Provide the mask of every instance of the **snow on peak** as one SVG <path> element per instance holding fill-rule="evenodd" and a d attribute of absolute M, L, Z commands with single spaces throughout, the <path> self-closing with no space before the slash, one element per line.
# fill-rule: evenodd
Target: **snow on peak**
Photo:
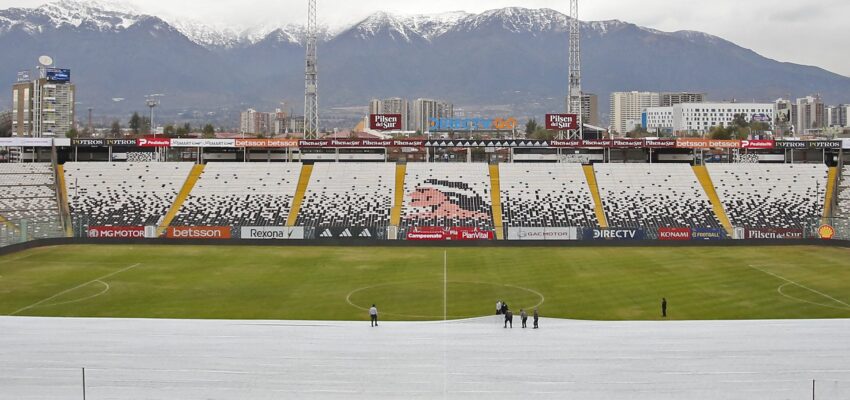
<path fill-rule="evenodd" d="M 444 13 L 415 15 L 405 17 L 401 20 L 413 30 L 418 32 L 424 37 L 429 40 L 444 34 L 455 26 L 462 20 L 474 14 L 472 14 L 462 11 L 456 11 Z"/>
<path fill-rule="evenodd" d="M 55 2 L 44 4 L 33 11 L 47 18 L 54 27 L 65 25 L 77 27 L 84 25 L 91 26 L 101 30 L 127 29 L 143 18 L 131 4 L 119 2 L 106 2 L 95 0 L 60 0 Z"/>
<path fill-rule="evenodd" d="M 394 40 L 408 42 L 412 42 L 414 38 L 423 36 L 420 33 L 413 29 L 401 18 L 397 16 L 383 11 L 379 11 L 371 15 L 348 30 L 353 31 L 358 38 L 367 39 L 377 36 L 385 32 Z"/>

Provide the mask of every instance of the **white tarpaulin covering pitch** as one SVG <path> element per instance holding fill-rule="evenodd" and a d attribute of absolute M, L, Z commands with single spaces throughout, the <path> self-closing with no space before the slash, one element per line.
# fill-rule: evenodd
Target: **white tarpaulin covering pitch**
<path fill-rule="evenodd" d="M 684 322 L 589 322 L 542 319 L 540 330 L 522 329 L 516 317 L 513 329 L 504 329 L 495 317 L 444 323 L 385 323 L 371 329 L 368 322 L 305 322 L 0 318 L 0 399 L 82 399 L 81 367 L 86 367 L 86 399 L 322 399 L 566 399 L 810 399 L 813 379 L 817 380 L 818 399 L 850 399 L 850 320 L 728 321 Z"/>

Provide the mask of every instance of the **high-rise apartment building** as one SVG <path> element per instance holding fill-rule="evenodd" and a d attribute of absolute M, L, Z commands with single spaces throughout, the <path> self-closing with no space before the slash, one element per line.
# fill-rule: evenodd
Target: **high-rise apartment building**
<path fill-rule="evenodd" d="M 850 106 L 842 104 L 835 106 L 830 106 L 825 108 L 825 120 L 826 126 L 831 127 L 848 127 L 848 117 L 847 113 Z"/>
<path fill-rule="evenodd" d="M 370 103 L 369 110 L 369 114 L 400 114 L 402 117 L 402 130 L 406 131 L 410 129 L 410 104 L 408 100 L 400 98 L 391 98 L 389 99 L 381 99 L 383 100 L 373 99 Z"/>
<path fill-rule="evenodd" d="M 705 93 L 687 92 L 663 92 L 661 95 L 661 107 L 671 107 L 677 104 L 692 103 L 705 103 L 707 95 Z"/>
<path fill-rule="evenodd" d="M 272 134 L 274 129 L 275 113 L 259 112 L 253 109 L 249 109 L 241 113 L 240 124 L 240 133 L 244 134 L 263 135 Z"/>
<path fill-rule="evenodd" d="M 416 99 L 413 105 L 413 119 L 408 129 L 424 133 L 430 131 L 430 118 L 454 118 L 454 106 L 450 103 L 429 99 Z"/>
<path fill-rule="evenodd" d="M 598 100 L 598 96 L 596 94 L 588 93 L 582 93 L 582 120 L 584 124 L 600 127 Z M 569 97 L 565 97 L 565 110 L 568 109 Z"/>
<path fill-rule="evenodd" d="M 821 129 L 825 127 L 825 107 L 819 95 L 817 95 L 815 96 L 808 96 L 804 98 L 798 98 L 796 102 L 796 114 L 794 120 L 795 132 L 798 134 L 806 134 L 808 131 Z"/>
<path fill-rule="evenodd" d="M 75 85 L 70 83 L 70 71 L 48 68 L 41 71 L 43 76 L 33 81 L 19 82 L 13 85 L 13 109 L 12 132 L 13 136 L 50 137 L 64 137 L 75 125 Z"/>
<path fill-rule="evenodd" d="M 650 107 L 659 107 L 661 100 L 661 94 L 656 92 L 641 92 L 634 91 L 630 92 L 615 92 L 611 94 L 610 103 L 611 123 L 612 131 L 621 134 L 629 133 L 629 128 L 640 124 L 643 112 Z"/>
<path fill-rule="evenodd" d="M 744 115 L 744 120 L 762 122 L 772 127 L 775 120 L 775 104 L 767 103 L 683 103 L 668 107 L 651 107 L 646 110 L 644 122 L 647 129 L 651 132 L 657 132 L 681 134 L 707 134 L 715 127 L 727 127 L 734 123 L 735 115 Z"/>

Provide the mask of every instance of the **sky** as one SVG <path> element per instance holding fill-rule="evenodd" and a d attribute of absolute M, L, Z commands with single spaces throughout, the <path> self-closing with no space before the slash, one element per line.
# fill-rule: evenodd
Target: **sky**
<path fill-rule="evenodd" d="M 617 19 L 664 31 L 691 30 L 701 31 L 721 37 L 773 59 L 807 65 L 814 65 L 850 77 L 850 0 L 585 0 L 580 5 L 580 19 L 587 21 Z M 211 24 L 244 28 L 260 24 L 281 23 L 304 23 L 307 0 L 120 0 L 134 5 L 139 10 L 167 18 L 187 17 Z M 436 13 L 452 11 L 480 12 L 490 9 L 513 6 L 532 8 L 549 8 L 568 13 L 569 0 L 402 0 L 388 1 L 366 0 L 318 0 L 319 23 L 333 27 L 353 24 L 372 13 L 380 10 L 402 14 Z M 36 7 L 47 0 L 0 0 L 0 8 L 17 7 Z"/>

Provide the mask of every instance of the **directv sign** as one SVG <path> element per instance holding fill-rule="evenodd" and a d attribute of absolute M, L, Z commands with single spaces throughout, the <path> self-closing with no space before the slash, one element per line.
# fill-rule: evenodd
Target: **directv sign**
<path fill-rule="evenodd" d="M 48 68 L 46 71 L 46 77 L 48 81 L 55 82 L 70 82 L 71 73 L 70 69 Z"/>
<path fill-rule="evenodd" d="M 514 118 L 497 118 L 493 119 L 479 118 L 429 118 L 429 126 L 431 131 L 510 131 L 516 129 L 519 125 L 518 121 Z"/>

